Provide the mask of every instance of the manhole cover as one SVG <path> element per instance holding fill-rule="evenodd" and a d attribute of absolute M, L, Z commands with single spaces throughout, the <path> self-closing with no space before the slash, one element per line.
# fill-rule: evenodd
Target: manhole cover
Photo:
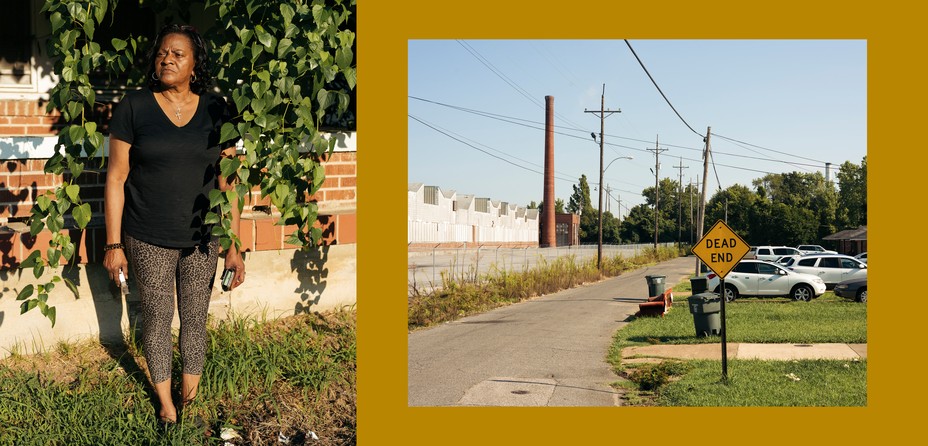
<path fill-rule="evenodd" d="M 528 394 L 531 392 L 524 390 L 515 390 L 510 392 L 513 394 L 522 395 Z"/>
<path fill-rule="evenodd" d="M 812 345 L 810 344 L 795 344 L 796 347 L 812 347 Z"/>

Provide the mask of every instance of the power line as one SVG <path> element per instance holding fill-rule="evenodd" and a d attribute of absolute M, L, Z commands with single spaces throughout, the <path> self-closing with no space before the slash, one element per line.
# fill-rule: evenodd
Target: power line
<path fill-rule="evenodd" d="M 408 114 L 409 117 L 439 133 L 461 143 L 490 156 L 527 171 L 544 175 L 543 172 L 527 167 L 493 154 L 474 145 L 478 144 L 496 152 L 503 153 L 502 151 L 492 148 L 484 144 L 471 140 L 474 144 L 464 141 L 468 138 L 458 135 L 451 131 L 429 123 L 415 116 Z M 560 171 L 559 176 L 555 174 L 555 179 L 567 182 L 571 184 L 576 184 L 576 179 L 565 176 L 568 175 Z M 638 196 L 642 196 L 640 192 L 636 192 L 622 189 L 615 189 L 617 190 Z M 507 154 L 505 155 L 530 164 L 537 165 L 538 164 Z M 640 187 L 634 184 L 622 181 L 622 182 L 633 186 Z M 592 183 L 588 181 L 588 184 L 599 184 L 597 183 Z"/>
<path fill-rule="evenodd" d="M 478 52 L 465 41 L 461 40 L 455 40 L 460 45 L 489 70 L 524 97 L 540 108 L 544 109 L 544 105 L 538 102 L 525 90 L 509 78 Z"/>
<path fill-rule="evenodd" d="M 719 166 L 733 169 L 766 174 L 775 174 L 775 172 L 766 171 L 725 164 L 715 163 Z M 649 150 L 612 143 L 605 143 L 605 145 L 620 147 L 641 152 L 646 152 Z M 568 137 L 586 141 L 588 138 L 561 132 L 554 132 L 557 134 Z M 684 160 L 698 162 L 702 162 L 702 159 L 695 159 L 684 157 L 680 157 Z M 517 123 L 513 123 L 531 128 L 542 130 L 542 128 L 537 128 L 523 124 Z M 631 183 L 625 182 L 627 184 L 639 186 Z M 414 119 L 419 120 L 411 115 L 408 115 Z M 618 182 L 624 182 L 623 180 Z"/>
<path fill-rule="evenodd" d="M 483 153 L 519 168 L 531 172 L 543 175 L 542 171 L 537 170 L 524 166 L 482 149 L 452 134 L 452 132 L 446 130 L 438 127 L 408 113 L 408 116 L 425 126 L 454 140 Z M 554 175 L 556 179 L 569 182 L 569 183 L 574 184 L 574 179 Z M 493 149 L 495 151 L 502 153 L 503 152 Z M 527 161 L 519 159 L 522 161 L 527 162 Z"/>
<path fill-rule="evenodd" d="M 545 108 L 541 101 L 534 99 L 532 94 L 523 88 L 516 82 L 510 78 L 478 51 L 465 41 L 463 40 L 458 40 L 456 41 L 487 68 L 523 96 L 538 107 L 543 109 Z M 568 119 L 555 112 L 555 115 L 561 119 L 576 126 L 577 124 L 572 122 Z"/>
<path fill-rule="evenodd" d="M 627 39 L 623 39 L 632 53 L 642 68 L 654 85 L 665 101 L 671 108 L 678 117 L 692 132 L 704 138 L 705 136 L 694 130 L 686 121 L 680 114 L 666 96 L 661 89 L 649 72 L 635 51 L 632 47 Z"/>
<path fill-rule="evenodd" d="M 812 171 L 802 166 L 808 166 L 816 168 L 820 167 L 820 165 L 814 165 L 810 164 L 793 162 L 762 158 L 755 158 L 757 159 L 773 161 L 784 163 L 805 171 L 810 172 Z M 764 154 L 756 150 L 750 148 L 744 145 L 734 141 L 728 140 L 730 142 L 749 151 L 762 155 Z M 745 158 L 749 156 L 744 155 Z M 726 153 L 720 152 L 718 152 L 724 154 Z"/>
<path fill-rule="evenodd" d="M 715 136 L 731 141 L 742 144 L 747 145 L 761 149 L 793 157 L 801 158 L 806 160 L 818 162 L 821 166 L 827 162 L 814 159 L 788 153 L 776 150 L 763 147 L 734 139 L 732 138 L 717 134 L 712 134 Z"/>
<path fill-rule="evenodd" d="M 538 130 L 544 130 L 543 123 L 536 121 L 468 108 L 413 96 L 407 96 L 411 99 L 436 105 L 516 125 Z M 715 152 L 716 154 L 749 159 L 762 161 L 782 163 L 794 166 L 820 167 L 822 164 L 811 164 L 791 162 L 787 161 L 725 152 Z M 611 134 L 606 134 L 605 136 L 637 142 L 650 143 L 650 141 Z M 664 143 L 665 147 L 677 148 L 686 150 L 702 152 L 704 149 Z M 643 149 L 609 142 L 604 145 L 640 151 L 646 151 Z M 556 128 L 580 132 L 589 133 L 589 130 L 565 126 L 555 125 Z M 586 140 L 586 136 L 579 136 L 562 132 L 554 132 L 561 135 Z M 796 156 L 783 152 L 779 152 L 791 156 Z M 538 127 L 530 125 L 535 123 Z M 741 141 L 731 140 L 737 143 Z"/>

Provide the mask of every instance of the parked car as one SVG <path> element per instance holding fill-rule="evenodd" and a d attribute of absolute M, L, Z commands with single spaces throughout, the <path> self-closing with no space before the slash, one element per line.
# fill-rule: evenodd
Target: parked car
<path fill-rule="evenodd" d="M 840 297 L 853 299 L 858 302 L 865 303 L 867 302 L 867 280 L 865 276 L 864 278 L 850 279 L 837 284 L 834 289 L 834 294 Z"/>
<path fill-rule="evenodd" d="M 863 253 L 858 254 L 854 257 L 857 259 L 862 261 L 866 263 L 867 261 L 867 252 L 863 252 Z"/>
<path fill-rule="evenodd" d="M 799 301 L 808 301 L 823 294 L 827 289 L 821 278 L 812 275 L 797 273 L 770 262 L 759 260 L 741 260 L 725 278 L 725 298 L 727 303 L 741 296 L 787 296 Z M 720 294 L 720 280 L 716 274 L 711 273 L 706 276 L 708 280 L 708 289 Z"/>
<path fill-rule="evenodd" d="M 750 258 L 747 254 L 744 259 L 752 259 L 772 261 L 776 261 L 783 256 L 792 255 L 801 255 L 802 253 L 798 249 L 784 246 L 759 246 L 749 252 Z"/>
<path fill-rule="evenodd" d="M 787 267 L 793 262 L 803 256 L 801 255 L 786 255 L 777 259 L 775 263 L 776 263 L 782 266 Z"/>
<path fill-rule="evenodd" d="M 833 254 L 814 254 L 804 256 L 797 259 L 787 266 L 788 268 L 796 272 L 816 275 L 822 278 L 826 285 L 830 288 L 834 287 L 837 283 L 854 278 L 865 278 L 867 275 L 867 264 L 847 255 Z"/>
<path fill-rule="evenodd" d="M 800 245 L 796 248 L 804 255 L 811 254 L 837 254 L 836 251 L 827 250 L 819 245 Z"/>

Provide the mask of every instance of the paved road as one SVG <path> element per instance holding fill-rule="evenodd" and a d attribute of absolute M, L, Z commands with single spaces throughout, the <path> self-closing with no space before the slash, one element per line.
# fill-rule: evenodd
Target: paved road
<path fill-rule="evenodd" d="M 679 258 L 594 284 L 560 292 L 410 334 L 408 338 L 408 405 L 413 406 L 611 406 L 619 404 L 619 395 L 608 385 L 618 379 L 605 360 L 613 335 L 637 309 L 637 304 L 644 301 L 648 293 L 645 275 L 654 274 L 667 275 L 667 284 L 673 284 L 691 274 L 695 264 L 694 258 Z"/>

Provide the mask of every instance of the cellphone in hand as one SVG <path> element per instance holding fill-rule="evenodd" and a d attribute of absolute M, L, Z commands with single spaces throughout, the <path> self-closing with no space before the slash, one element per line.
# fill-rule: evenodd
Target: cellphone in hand
<path fill-rule="evenodd" d="M 225 269 L 222 274 L 221 279 L 221 286 L 223 291 L 229 291 L 231 288 L 232 281 L 234 277 L 235 273 L 235 269 Z"/>
<path fill-rule="evenodd" d="M 124 295 L 128 295 L 129 293 L 128 286 L 123 272 L 120 269 L 118 277 L 120 284 L 120 289 L 122 294 Z"/>

